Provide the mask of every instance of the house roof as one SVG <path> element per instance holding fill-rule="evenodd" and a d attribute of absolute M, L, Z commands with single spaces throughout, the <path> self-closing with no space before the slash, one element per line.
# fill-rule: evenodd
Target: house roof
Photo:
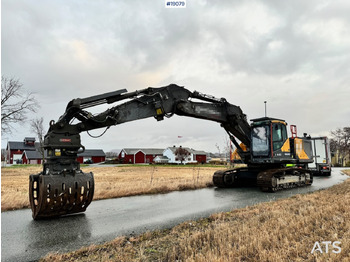
<path fill-rule="evenodd" d="M 24 141 L 34 141 L 37 139 L 34 137 L 25 137 Z"/>
<path fill-rule="evenodd" d="M 40 159 L 42 158 L 42 154 L 38 151 L 29 150 L 25 150 L 22 155 L 24 154 L 28 160 L 33 159 Z M 45 157 L 47 157 L 46 150 L 45 152 Z"/>
<path fill-rule="evenodd" d="M 153 159 L 156 160 L 168 160 L 170 159 L 166 156 L 157 156 Z"/>
<path fill-rule="evenodd" d="M 207 155 L 207 153 L 205 151 L 197 150 L 192 149 L 193 154 L 196 155 Z"/>
<path fill-rule="evenodd" d="M 93 157 L 91 156 L 99 157 L 97 156 L 101 157 L 105 157 L 106 156 L 103 150 L 101 149 L 87 149 L 82 153 L 78 154 L 78 157 Z"/>
<path fill-rule="evenodd" d="M 208 154 L 204 151 L 196 150 L 191 148 L 185 147 L 181 147 L 186 150 L 190 153 L 194 154 L 195 155 L 206 155 Z M 170 149 L 175 155 L 176 150 L 180 147 L 176 147 L 172 146 L 174 147 L 168 147 L 168 149 Z"/>
<path fill-rule="evenodd" d="M 153 161 L 156 162 L 169 162 L 170 159 L 168 157 L 164 156 L 156 156 Z"/>
<path fill-rule="evenodd" d="M 121 150 L 125 152 L 125 153 L 129 155 L 133 155 L 140 151 L 147 155 L 162 155 L 164 150 L 165 149 L 148 148 L 125 148 Z"/>
<path fill-rule="evenodd" d="M 7 148 L 7 149 L 12 150 L 28 150 L 28 151 L 32 150 L 36 150 L 37 147 L 39 147 L 39 143 L 37 142 L 36 141 L 35 146 L 31 145 L 28 145 L 23 142 L 13 141 L 8 141 Z"/>

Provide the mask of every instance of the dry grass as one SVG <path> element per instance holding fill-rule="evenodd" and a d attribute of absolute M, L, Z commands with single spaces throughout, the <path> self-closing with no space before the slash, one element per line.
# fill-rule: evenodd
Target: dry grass
<path fill-rule="evenodd" d="M 168 230 L 150 232 L 134 237 L 120 237 L 103 245 L 94 245 L 66 254 L 51 254 L 41 261 L 350 261 L 350 179 L 343 183 L 328 189 L 309 194 L 294 196 L 290 198 L 267 203 L 262 203 L 254 206 L 225 213 L 216 214 L 206 219 L 186 222 Z M 332 252 L 332 246 L 329 247 L 329 252 L 325 254 L 325 246 L 323 245 L 323 252 L 310 253 L 316 241 L 320 242 L 325 241 L 340 241 L 341 252 L 337 254 Z"/>
<path fill-rule="evenodd" d="M 26 168 L 1 168 L 1 211 L 8 210 L 16 209 L 25 208 L 29 207 L 29 175 L 38 173 L 42 170 L 40 166 L 31 166 Z"/>
<path fill-rule="evenodd" d="M 164 193 L 172 191 L 181 190 L 194 189 L 212 186 L 212 176 L 214 172 L 223 167 L 203 167 L 199 166 L 191 167 L 144 166 L 127 166 L 125 167 L 88 167 L 82 168 L 84 172 L 93 172 L 95 177 L 95 189 L 94 200 L 145 194 Z M 2 168 L 1 173 L 1 192 L 2 196 L 1 201 L 1 210 L 3 211 L 29 207 L 28 191 L 29 185 L 29 175 L 38 173 L 42 170 L 40 166 L 34 167 L 10 168 Z"/>
<path fill-rule="evenodd" d="M 95 189 L 95 195 L 94 199 L 102 199 L 126 196 L 145 194 L 164 193 L 172 191 L 202 188 L 212 186 L 212 179 L 213 173 L 220 168 L 182 167 L 146 166 L 136 167 L 114 167 L 96 168 L 91 172 L 94 172 L 96 184 Z M 83 171 L 91 171 L 87 169 Z"/>

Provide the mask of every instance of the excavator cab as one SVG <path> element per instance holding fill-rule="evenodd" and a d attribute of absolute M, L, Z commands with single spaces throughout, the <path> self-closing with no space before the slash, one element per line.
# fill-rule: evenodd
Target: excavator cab
<path fill-rule="evenodd" d="M 289 164 L 299 164 L 312 162 L 312 152 L 311 147 L 306 139 L 300 138 L 293 135 L 290 139 L 287 133 L 287 124 L 284 120 L 275 118 L 263 117 L 264 118 L 253 119 L 251 125 L 252 129 L 251 136 L 251 162 L 254 164 L 274 164 L 278 165 Z"/>
<path fill-rule="evenodd" d="M 292 157 L 290 147 L 290 142 L 287 133 L 287 124 L 284 120 L 266 117 L 263 118 L 253 119 L 253 123 L 251 125 L 252 129 L 251 136 L 252 145 L 251 143 L 251 153 L 252 157 L 251 159 L 253 163 L 277 163 L 286 162 L 290 163 Z"/>

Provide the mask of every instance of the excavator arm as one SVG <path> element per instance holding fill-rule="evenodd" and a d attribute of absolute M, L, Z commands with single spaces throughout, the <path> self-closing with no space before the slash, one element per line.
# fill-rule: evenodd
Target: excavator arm
<path fill-rule="evenodd" d="M 79 164 L 76 160 L 78 153 L 85 151 L 80 139 L 80 132 L 101 128 L 106 128 L 132 121 L 152 117 L 159 121 L 174 114 L 218 122 L 225 129 L 236 146 L 241 158 L 245 163 L 249 163 L 251 152 L 242 150 L 234 137 L 236 137 L 249 148 L 251 143 L 251 128 L 247 121 L 246 116 L 239 107 L 231 104 L 223 98 L 220 99 L 197 92 L 191 92 L 183 87 L 172 84 L 164 87 L 154 88 L 150 87 L 142 90 L 128 93 L 125 89 L 81 99 L 75 99 L 69 102 L 65 112 L 57 122 L 51 121 L 49 130 L 44 139 L 44 146 L 47 156 L 41 173 L 30 176 L 29 193 L 33 219 L 49 218 L 74 213 L 83 212 L 92 201 L 94 189 L 94 183 L 93 174 L 82 172 Z M 100 113 L 94 115 L 85 109 L 99 105 L 116 103 L 121 101 L 123 102 Z"/>
<path fill-rule="evenodd" d="M 164 117 L 170 117 L 174 114 L 214 121 L 221 123 L 224 128 L 235 136 L 246 145 L 250 146 L 250 127 L 247 121 L 246 116 L 239 107 L 228 103 L 224 98 L 218 99 L 214 97 L 202 94 L 198 92 L 192 92 L 182 87 L 173 84 L 168 86 L 157 88 L 148 88 L 143 90 L 127 93 L 125 89 L 92 97 L 81 99 L 75 99 L 69 102 L 65 113 L 60 118 L 57 123 L 51 122 L 48 134 L 52 133 L 67 134 L 78 134 L 84 131 L 121 124 L 123 123 L 150 117 L 154 117 L 159 121 L 164 119 Z M 130 98 L 131 100 L 111 108 L 99 114 L 93 115 L 83 109 L 105 103 L 113 103 Z M 80 122 L 76 124 L 69 124 L 73 118 L 77 118 Z M 207 102 L 193 102 L 192 98 Z"/>

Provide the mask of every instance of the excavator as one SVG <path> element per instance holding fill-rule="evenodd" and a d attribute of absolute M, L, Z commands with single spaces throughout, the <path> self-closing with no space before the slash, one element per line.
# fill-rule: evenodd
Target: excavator
<path fill-rule="evenodd" d="M 240 107 L 230 103 L 224 98 L 218 98 L 195 91 L 192 92 L 181 86 L 170 84 L 170 85 L 156 88 L 152 87 L 132 92 L 128 92 L 124 89 L 85 98 L 74 99 L 69 102 L 64 113 L 57 121 L 51 120 L 49 124 L 49 129 L 44 138 L 43 147 L 47 156 L 41 173 L 29 175 L 29 197 L 33 220 L 52 218 L 70 214 L 84 212 L 93 199 L 94 189 L 94 178 L 93 173 L 84 173 L 81 168 L 76 156 L 85 150 L 80 138 L 80 133 L 100 128 L 105 128 L 103 134 L 112 126 L 141 119 L 152 117 L 159 121 L 174 115 L 184 116 L 213 121 L 219 123 L 226 131 L 246 167 L 215 172 L 213 176 L 213 182 L 216 187 L 234 187 L 246 185 L 257 186 L 263 191 L 275 191 L 293 187 L 311 185 L 313 179 L 307 165 L 313 161 L 312 151 L 310 141 L 296 136 L 296 132 L 292 132 L 292 137 L 287 136 L 287 123 L 281 119 L 266 117 L 253 119 L 250 125 Z M 85 109 L 99 105 L 117 103 L 112 107 L 98 114 L 93 114 Z"/>

